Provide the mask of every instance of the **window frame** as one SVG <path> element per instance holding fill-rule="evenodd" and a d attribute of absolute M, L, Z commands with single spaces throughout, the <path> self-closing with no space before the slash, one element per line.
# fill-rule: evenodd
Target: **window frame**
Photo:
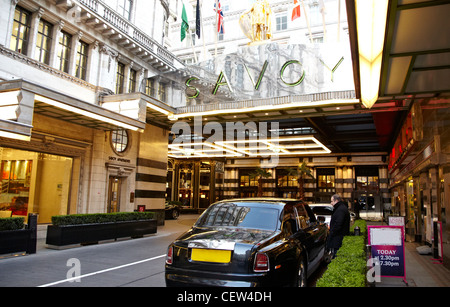
<path fill-rule="evenodd" d="M 43 19 L 40 19 L 38 27 L 36 43 L 35 48 L 35 54 L 34 56 L 36 60 L 45 64 L 49 65 L 50 61 L 50 56 L 52 48 L 53 34 L 53 24 Z"/>
<path fill-rule="evenodd" d="M 131 141 L 130 133 L 125 129 L 115 129 L 117 130 L 112 130 L 110 134 L 111 147 L 116 154 L 120 156 L 124 156 L 130 147 Z M 119 146 L 123 147 L 124 148 L 119 148 Z"/>
<path fill-rule="evenodd" d="M 124 92 L 125 71 L 125 64 L 118 62 L 116 72 L 116 85 L 115 94 L 123 94 Z"/>
<path fill-rule="evenodd" d="M 75 76 L 85 81 L 86 81 L 87 77 L 87 73 L 89 56 L 89 44 L 86 43 L 82 41 L 80 41 L 78 47 L 77 45 L 76 64 L 76 69 Z M 84 64 L 79 64 L 82 63 Z"/>
<path fill-rule="evenodd" d="M 59 39 L 59 49 L 57 57 L 58 57 L 59 61 L 59 70 L 60 70 L 66 73 L 69 73 L 70 65 L 70 58 L 72 50 L 72 40 L 73 36 L 67 32 L 62 30 L 61 31 L 61 35 Z"/>
<path fill-rule="evenodd" d="M 276 30 L 279 31 L 283 31 L 288 29 L 288 17 L 286 13 L 279 13 L 281 14 L 277 14 L 275 18 L 276 20 Z"/>
<path fill-rule="evenodd" d="M 117 3 L 117 12 L 123 17 L 129 21 L 131 21 L 132 12 L 133 6 L 134 5 L 133 0 L 119 0 Z"/>
<path fill-rule="evenodd" d="M 10 49 L 15 51 L 24 55 L 28 55 L 28 47 L 31 30 L 31 18 L 32 14 L 27 10 L 19 6 L 16 6 L 14 14 L 13 25 L 12 32 L 10 38 Z M 15 36 L 14 32 L 14 28 L 18 28 L 18 30 Z M 19 48 L 20 45 L 23 48 Z M 14 47 L 12 46 L 14 43 Z M 19 16 L 16 15 L 19 14 Z"/>
<path fill-rule="evenodd" d="M 129 74 L 128 87 L 128 91 L 129 93 L 133 93 L 136 92 L 137 78 L 137 71 L 132 69 L 131 68 Z"/>

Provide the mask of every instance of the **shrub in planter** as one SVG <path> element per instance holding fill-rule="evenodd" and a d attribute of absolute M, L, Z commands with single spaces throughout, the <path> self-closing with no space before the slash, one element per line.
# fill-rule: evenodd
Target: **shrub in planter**
<path fill-rule="evenodd" d="M 31 244 L 34 243 L 30 241 L 30 237 L 32 233 L 32 231 L 28 229 L 24 229 L 24 217 L 13 217 L 11 218 L 0 218 L 0 254 L 6 254 L 25 251 L 27 252 L 31 251 Z"/>
<path fill-rule="evenodd" d="M 19 230 L 24 228 L 24 218 L 22 217 L 13 217 L 9 218 L 0 218 L 0 231 L 4 231 Z"/>
<path fill-rule="evenodd" d="M 350 258 L 360 258 L 365 259 L 365 238 L 361 236 L 345 236 L 343 242 L 342 247 L 339 249 L 337 253 L 337 257 Z"/>
<path fill-rule="evenodd" d="M 154 212 L 120 212 L 116 213 L 109 213 L 87 214 L 81 214 L 61 216 L 52 216 L 52 224 L 55 226 L 80 225 L 90 224 L 113 223 L 115 222 L 126 221 L 149 220 L 154 218 Z"/>
<path fill-rule="evenodd" d="M 350 227 L 350 231 L 353 235 L 354 231 L 354 229 L 357 225 L 360 229 L 360 232 L 362 236 L 367 236 L 367 222 L 365 220 L 359 219 L 357 220 L 355 220 L 353 225 Z"/>
<path fill-rule="evenodd" d="M 63 216 L 56 216 L 52 217 L 52 221 L 53 225 L 49 225 L 47 229 L 47 235 L 46 244 L 53 246 L 60 246 L 76 244 L 86 244 L 95 243 L 99 241 L 128 237 L 142 237 L 143 235 L 157 233 L 157 227 L 153 212 L 119 212 L 121 213 L 97 214 L 83 214 Z"/>
<path fill-rule="evenodd" d="M 337 254 L 336 258 L 332 260 L 323 276 L 318 280 L 316 286 L 319 287 L 365 287 L 366 283 L 366 263 L 365 240 L 365 236 L 345 236 L 343 242 L 343 243 Z"/>

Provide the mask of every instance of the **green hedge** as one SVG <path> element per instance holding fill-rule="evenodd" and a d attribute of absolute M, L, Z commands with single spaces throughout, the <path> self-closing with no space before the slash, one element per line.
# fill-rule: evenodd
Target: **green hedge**
<path fill-rule="evenodd" d="M 318 280 L 316 286 L 319 287 L 366 287 L 366 253 L 365 248 L 366 236 L 362 235 L 360 236 L 348 236 L 344 237 L 343 243 L 340 249 L 338 250 L 336 258 L 332 260 L 323 276 Z M 361 222 L 353 226 L 351 231 L 357 225 L 361 228 L 361 233 L 366 235 L 367 231 L 364 220 L 356 220 Z"/>
<path fill-rule="evenodd" d="M 355 220 L 353 225 L 351 226 L 350 230 L 353 235 L 354 231 L 354 229 L 357 225 L 360 229 L 361 235 L 366 236 L 367 236 L 367 222 L 365 220 L 361 219 L 356 219 L 358 220 Z"/>
<path fill-rule="evenodd" d="M 115 222 L 126 221 L 143 220 L 154 219 L 154 212 L 120 212 L 116 213 L 108 213 L 86 214 L 81 214 L 61 216 L 52 216 L 52 224 L 56 226 L 81 225 L 86 224 L 108 223 Z"/>
<path fill-rule="evenodd" d="M 21 217 L 13 217 L 9 218 L 0 218 L 0 231 L 6 231 L 15 230 L 19 230 L 24 228 L 24 224 L 25 218 Z"/>

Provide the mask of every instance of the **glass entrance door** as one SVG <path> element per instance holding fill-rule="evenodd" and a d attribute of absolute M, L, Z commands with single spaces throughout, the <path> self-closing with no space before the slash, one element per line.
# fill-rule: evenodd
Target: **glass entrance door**
<path fill-rule="evenodd" d="M 120 177 L 110 176 L 109 180 L 109 184 L 108 205 L 108 213 L 120 212 L 120 208 L 121 190 L 122 180 Z"/>

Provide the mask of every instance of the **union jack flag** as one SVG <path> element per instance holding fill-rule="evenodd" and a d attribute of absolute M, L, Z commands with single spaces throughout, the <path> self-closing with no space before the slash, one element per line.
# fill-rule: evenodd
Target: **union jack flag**
<path fill-rule="evenodd" d="M 217 28 L 218 33 L 223 34 L 224 32 L 224 18 L 223 11 L 221 5 L 220 0 L 217 0 L 218 6 L 218 10 L 216 10 L 216 8 L 213 10 L 217 11 L 218 17 L 218 30 Z M 214 7 L 216 7 L 216 3 L 215 2 Z"/>

